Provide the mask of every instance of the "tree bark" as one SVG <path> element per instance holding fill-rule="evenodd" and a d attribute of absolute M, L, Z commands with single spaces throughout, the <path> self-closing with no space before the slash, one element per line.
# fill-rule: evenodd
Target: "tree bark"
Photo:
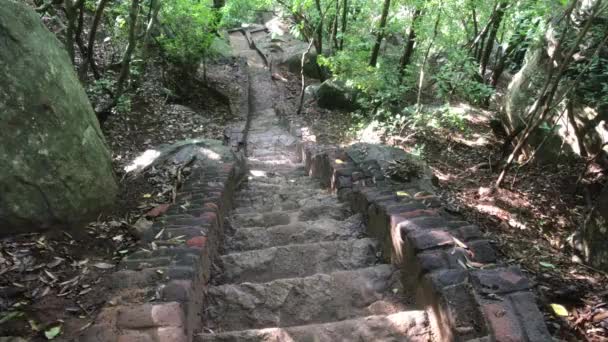
<path fill-rule="evenodd" d="M 297 115 L 300 115 L 302 111 L 305 94 L 305 79 L 304 66 L 307 54 L 309 53 L 314 43 L 314 38 L 312 38 L 306 50 L 302 55 L 301 60 L 301 69 L 300 73 L 301 79 L 301 90 L 300 99 L 297 112 Z"/>
<path fill-rule="evenodd" d="M 128 78 L 130 71 L 130 64 L 132 57 L 134 51 L 137 43 L 136 40 L 136 32 L 139 10 L 140 0 L 132 0 L 130 9 L 129 14 L 130 21 L 129 25 L 128 40 L 128 44 L 125 52 L 123 56 L 121 64 L 122 64 L 120 73 L 117 82 L 115 96 L 115 101 L 118 101 L 124 92 L 126 82 Z"/>
<path fill-rule="evenodd" d="M 90 66 L 93 73 L 95 79 L 99 79 L 101 75 L 97 69 L 94 56 L 95 37 L 99 27 L 106 5 L 109 0 L 100 0 L 96 10 L 91 28 L 89 34 L 88 38 L 87 51 L 85 55 L 85 59 L 81 68 L 81 78 L 85 77 L 88 71 L 88 66 Z"/>
<path fill-rule="evenodd" d="M 75 34 L 77 30 L 77 25 L 76 21 L 78 16 L 77 11 L 80 5 L 80 2 L 85 0 L 65 0 L 64 5 L 67 23 L 65 43 L 66 49 L 73 65 L 75 58 L 75 52 L 74 48 L 75 40 Z"/>
<path fill-rule="evenodd" d="M 331 51 L 332 53 L 339 48 L 339 43 L 337 39 L 338 26 L 340 13 L 340 1 L 336 1 L 335 14 L 333 18 L 333 21 L 331 34 L 330 41 Z"/>
<path fill-rule="evenodd" d="M 339 50 L 343 50 L 344 46 L 344 41 L 347 30 L 348 12 L 348 0 L 343 0 L 342 17 L 342 23 L 341 32 L 342 34 L 340 40 L 339 46 Z"/>
<path fill-rule="evenodd" d="M 405 47 L 404 52 L 400 60 L 400 77 L 403 78 L 406 68 L 409 64 L 413 53 L 416 40 L 416 25 L 421 15 L 421 10 L 418 8 L 416 8 L 413 14 L 411 26 L 410 26 Z"/>
<path fill-rule="evenodd" d="M 423 62 L 420 69 L 420 73 L 418 85 L 418 89 L 416 107 L 416 111 L 418 112 L 420 111 L 422 91 L 422 86 L 424 81 L 425 75 L 425 69 L 431 50 L 439 31 L 439 25 L 441 18 L 441 10 L 439 10 L 434 26 L 433 36 L 429 42 L 427 49 L 424 56 Z"/>
<path fill-rule="evenodd" d="M 490 81 L 490 85 L 495 88 L 508 63 L 511 63 L 512 57 L 517 50 L 525 44 L 528 38 L 526 34 L 521 33 L 521 26 L 518 24 L 515 29 L 514 37 L 512 37 L 509 43 L 507 48 L 504 53 L 498 61 L 495 67 L 494 67 Z"/>
<path fill-rule="evenodd" d="M 384 3 L 382 14 L 377 35 L 375 44 L 373 48 L 371 57 L 369 65 L 373 67 L 376 66 L 382 41 L 384 37 L 387 20 L 390 7 L 390 0 L 385 0 Z"/>
<path fill-rule="evenodd" d="M 80 1 L 77 8 L 78 12 L 78 24 L 76 29 L 75 38 L 76 43 L 83 58 L 84 59 L 85 59 L 86 49 L 84 45 L 84 43 L 82 39 L 82 35 L 84 24 L 84 11 L 85 11 L 84 7 L 85 3 L 84 1 Z"/>
<path fill-rule="evenodd" d="M 498 5 L 495 11 L 491 20 L 492 24 L 491 24 L 484 50 L 481 56 L 480 65 L 480 73 L 482 77 L 484 77 L 494 44 L 495 39 L 499 28 L 504 16 L 508 3 L 505 1 L 501 1 Z"/>
<path fill-rule="evenodd" d="M 321 18 L 316 31 L 316 37 L 314 40 L 315 47 L 318 55 L 321 56 L 323 53 L 323 40 L 324 20 L 325 14 L 322 9 L 321 6 L 320 0 L 315 0 L 315 4 L 320 18 Z"/>

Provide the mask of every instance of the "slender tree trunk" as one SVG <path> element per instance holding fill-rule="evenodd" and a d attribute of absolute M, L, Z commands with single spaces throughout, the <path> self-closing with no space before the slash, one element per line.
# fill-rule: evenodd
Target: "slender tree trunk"
<path fill-rule="evenodd" d="M 67 22 L 66 33 L 65 45 L 71 62 L 74 63 L 75 53 L 74 47 L 75 39 L 75 34 L 76 30 L 77 10 L 79 6 L 78 0 L 66 0 L 64 3 Z"/>
<path fill-rule="evenodd" d="M 321 18 L 318 26 L 316 32 L 316 37 L 314 40 L 315 47 L 318 55 L 321 56 L 323 53 L 323 40 L 324 20 L 325 14 L 322 9 L 321 6 L 320 0 L 315 0 L 315 4 L 320 18 Z"/>
<path fill-rule="evenodd" d="M 385 35 L 385 30 L 388 16 L 390 7 L 390 0 L 385 0 L 384 3 L 382 14 L 377 35 L 375 44 L 373 48 L 371 57 L 369 65 L 375 68 L 379 55 L 380 49 L 382 41 Z"/>
<path fill-rule="evenodd" d="M 151 37 L 152 31 L 158 21 L 158 14 L 161 8 L 161 0 L 150 0 L 150 11 L 146 28 L 144 35 L 144 42 L 146 46 L 146 51 L 151 43 Z"/>
<path fill-rule="evenodd" d="M 336 1 L 335 15 L 334 15 L 332 28 L 330 40 L 331 51 L 332 53 L 339 48 L 339 43 L 337 39 L 338 26 L 340 13 L 340 1 Z"/>
<path fill-rule="evenodd" d="M 87 47 L 87 51 L 85 55 L 85 59 L 81 68 L 81 79 L 85 77 L 88 71 L 88 67 L 90 66 L 94 76 L 96 79 L 100 79 L 100 74 L 96 66 L 94 55 L 95 38 L 106 6 L 109 0 L 100 0 L 96 9 L 92 25 L 89 33 Z"/>
<path fill-rule="evenodd" d="M 423 62 L 420 69 L 420 73 L 418 85 L 418 89 L 416 107 L 416 111 L 419 112 L 421 104 L 422 88 L 424 82 L 425 74 L 425 68 L 429 58 L 432 47 L 433 46 L 439 31 L 439 26 L 441 18 L 441 10 L 439 10 L 434 26 L 433 36 L 429 42 L 427 49 L 424 56 Z"/>
<path fill-rule="evenodd" d="M 507 65 L 511 61 L 514 54 L 525 43 L 527 39 L 526 35 L 521 33 L 518 25 L 515 30 L 515 36 L 511 40 L 507 48 L 504 53 L 498 61 L 494 67 L 490 81 L 490 85 L 495 88 L 497 85 L 499 80 Z"/>
<path fill-rule="evenodd" d="M 84 13 L 85 11 L 84 7 L 85 3 L 84 1 L 80 1 L 78 5 L 78 23 L 75 35 L 75 40 L 77 45 L 78 45 L 81 56 L 85 59 L 86 49 L 83 42 L 82 35 L 84 24 Z"/>
<path fill-rule="evenodd" d="M 411 26 L 410 26 L 405 47 L 404 52 L 400 60 L 400 76 L 402 79 L 406 68 L 409 64 L 413 53 L 416 40 L 416 26 L 419 19 L 421 15 L 421 10 L 418 8 L 416 8 L 413 14 Z"/>
<path fill-rule="evenodd" d="M 314 39 L 313 37 L 310 41 L 308 46 L 306 50 L 302 55 L 301 60 L 301 70 L 300 74 L 301 78 L 301 91 L 299 104 L 297 112 L 297 115 L 300 115 L 302 111 L 305 94 L 305 79 L 304 66 L 307 54 L 309 53 L 314 43 Z"/>
<path fill-rule="evenodd" d="M 347 31 L 348 11 L 348 0 L 343 0 L 342 17 L 342 23 L 341 32 L 342 34 L 340 39 L 339 48 L 341 50 L 343 50 L 345 37 Z"/>
<path fill-rule="evenodd" d="M 120 73 L 117 82 L 115 96 L 115 101 L 118 101 L 124 92 L 126 82 L 128 78 L 130 71 L 130 64 L 132 57 L 134 51 L 137 43 L 136 40 L 136 31 L 138 19 L 139 9 L 140 0 L 132 0 L 130 9 L 129 14 L 130 24 L 129 22 L 128 44 L 125 52 L 123 56 L 121 64 L 122 64 Z"/>
<path fill-rule="evenodd" d="M 499 29 L 507 7 L 508 3 L 505 1 L 501 1 L 498 5 L 496 10 L 493 15 L 492 24 L 490 28 L 484 50 L 481 56 L 480 65 L 480 73 L 482 77 L 484 77 L 494 44 L 498 30 Z"/>

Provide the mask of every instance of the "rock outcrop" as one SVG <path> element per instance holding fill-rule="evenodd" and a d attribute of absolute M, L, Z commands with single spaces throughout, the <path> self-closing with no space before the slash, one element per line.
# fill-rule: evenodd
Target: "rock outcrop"
<path fill-rule="evenodd" d="M 89 219 L 96 217 L 102 209 L 112 204 L 118 190 L 111 164 L 111 156 L 92 108 L 62 44 L 42 24 L 34 11 L 23 4 L 10 0 L 1 0 L 0 5 L 0 78 L 3 82 L 0 91 L 0 197 L 0 235 L 48 229 L 55 227 L 75 227 Z"/>
<path fill-rule="evenodd" d="M 333 110 L 352 111 L 358 108 L 357 99 L 357 92 L 353 89 L 347 86 L 345 82 L 335 79 L 331 79 L 322 83 L 316 94 L 318 103 L 320 107 Z"/>
<path fill-rule="evenodd" d="M 554 160 L 563 151 L 583 155 L 600 153 L 608 135 L 608 129 L 601 121 L 608 118 L 608 104 L 603 100 L 605 91 L 601 88 L 608 80 L 607 72 L 608 66 L 604 61 L 593 64 L 593 73 L 586 66 L 598 51 L 602 61 L 608 58 L 608 48 L 604 47 L 596 52 L 601 37 L 594 33 L 586 35 L 576 50 L 575 59 L 561 78 L 561 83 L 554 98 L 556 108 L 552 117 L 531 135 L 528 141 L 530 151 L 542 144 L 542 151 L 535 156 L 542 160 Z M 581 31 L 596 1 L 587 1 L 573 12 L 571 22 L 554 20 L 549 26 L 545 34 L 535 46 L 530 48 L 526 54 L 525 63 L 520 71 L 515 74 L 506 91 L 502 119 L 504 127 L 510 133 L 526 123 L 529 110 L 538 98 L 551 71 L 551 62 L 560 40 L 560 35 L 565 24 L 572 25 L 574 29 L 569 31 L 568 42 L 574 42 L 577 34 Z M 594 21 L 589 32 L 604 32 L 604 25 L 608 17 L 608 13 L 605 9 Z M 608 168 L 608 158 L 602 158 L 601 162 Z"/>

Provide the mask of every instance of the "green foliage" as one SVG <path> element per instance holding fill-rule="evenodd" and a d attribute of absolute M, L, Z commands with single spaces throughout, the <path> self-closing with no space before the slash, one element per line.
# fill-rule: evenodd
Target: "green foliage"
<path fill-rule="evenodd" d="M 272 9 L 273 4 L 273 0 L 228 0 L 221 11 L 222 17 L 221 26 L 228 28 L 238 27 L 245 23 L 254 23 L 256 20 L 259 12 Z"/>
<path fill-rule="evenodd" d="M 438 95 L 442 100 L 450 100 L 454 98 L 466 100 L 474 104 L 481 104 L 494 93 L 493 88 L 482 82 L 478 73 L 478 67 L 473 58 L 464 51 L 460 49 L 446 50 L 447 56 L 439 61 L 439 70 L 432 76 L 436 82 Z"/>
<path fill-rule="evenodd" d="M 163 32 L 159 40 L 163 48 L 171 59 L 175 62 L 186 65 L 196 64 L 206 55 L 210 54 L 209 48 L 213 41 L 213 31 L 216 29 L 215 24 L 215 15 L 214 10 L 207 1 L 189 0 L 171 0 L 173 1 L 163 2 L 160 15 L 164 28 Z"/>

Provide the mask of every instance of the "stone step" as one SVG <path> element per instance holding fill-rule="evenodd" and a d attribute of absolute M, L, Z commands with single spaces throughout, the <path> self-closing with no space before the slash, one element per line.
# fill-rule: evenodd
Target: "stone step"
<path fill-rule="evenodd" d="M 356 318 L 342 321 L 320 324 L 316 324 L 283 328 L 271 328 L 255 330 L 232 331 L 213 334 L 202 334 L 195 336 L 194 342 L 290 342 L 294 341 L 329 342 L 416 342 L 427 342 L 432 341 L 427 317 L 425 311 L 405 311 L 387 315 L 379 315 Z"/>
<path fill-rule="evenodd" d="M 211 286 L 208 291 L 209 304 L 208 309 L 208 327 L 214 330 L 242 330 L 272 327 L 281 327 L 331 322 L 344 320 L 362 316 L 391 314 L 408 309 L 404 303 L 404 299 L 393 293 L 396 289 L 400 295 L 399 274 L 392 265 L 379 265 L 372 267 L 349 271 L 342 271 L 329 274 L 319 274 L 302 278 L 281 279 L 266 283 L 246 283 L 235 285 Z"/>
<path fill-rule="evenodd" d="M 375 265 L 377 261 L 376 253 L 378 249 L 378 243 L 374 240 L 367 238 L 341 241 L 335 241 L 307 244 L 296 244 L 229 254 L 222 256 L 223 270 L 217 280 L 223 283 L 262 282 L 268 282 L 276 279 L 285 278 L 304 277 L 319 273 L 329 273 L 334 271 L 351 270 Z"/>
<path fill-rule="evenodd" d="M 236 198 L 237 201 L 242 200 L 264 200 L 268 201 L 273 200 L 277 201 L 293 199 L 300 199 L 314 197 L 331 198 L 332 196 L 325 191 L 318 189 L 308 189 L 304 187 L 285 187 L 280 190 L 244 190 L 240 191 Z"/>
<path fill-rule="evenodd" d="M 322 218 L 331 218 L 337 220 L 344 220 L 352 214 L 345 204 L 335 203 L 308 205 L 297 210 L 262 212 L 240 214 L 236 214 L 231 217 L 233 227 L 237 228 L 248 227 L 270 227 L 280 225 L 285 225 L 296 222 L 300 222 L 313 221 Z"/>
<path fill-rule="evenodd" d="M 293 244 L 310 243 L 324 241 L 342 240 L 362 237 L 365 233 L 365 228 L 362 224 L 360 215 L 355 215 L 344 221 L 340 221 L 328 218 L 323 218 L 315 221 L 305 222 L 298 222 L 291 224 L 274 226 L 266 228 L 254 227 L 237 229 L 233 235 L 227 235 L 225 245 L 227 251 L 241 251 Z"/>
<path fill-rule="evenodd" d="M 337 213 L 341 213 L 344 209 L 344 205 L 338 203 L 334 197 L 329 195 L 317 194 L 315 195 L 311 194 L 308 196 L 303 196 L 299 195 L 291 196 L 274 196 L 270 195 L 266 196 L 262 196 L 250 199 L 240 199 L 235 202 L 239 206 L 239 210 L 235 210 L 236 214 L 247 213 L 278 211 L 291 211 L 296 209 L 316 207 L 327 207 L 323 212 L 327 211 L 331 208 L 335 210 L 333 215 Z"/>

